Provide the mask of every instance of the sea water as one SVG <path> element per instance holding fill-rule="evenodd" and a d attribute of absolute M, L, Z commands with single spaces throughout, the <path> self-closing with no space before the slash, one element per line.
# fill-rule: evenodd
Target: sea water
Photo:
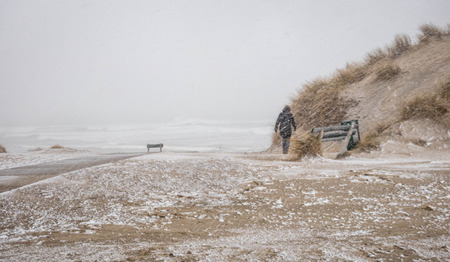
<path fill-rule="evenodd" d="M 271 143 L 273 128 L 271 121 L 236 122 L 224 121 L 184 120 L 177 120 L 162 124 L 139 124 L 72 126 L 46 126 L 24 127 L 0 127 L 0 144 L 4 146 L 8 152 L 24 152 L 38 148 L 45 149 L 55 145 L 60 145 L 64 147 L 102 153 L 127 152 L 136 152 L 147 151 L 146 144 L 164 143 L 163 151 L 198 152 L 258 152 L 267 149 Z M 159 148 L 150 150 L 159 152 Z"/>

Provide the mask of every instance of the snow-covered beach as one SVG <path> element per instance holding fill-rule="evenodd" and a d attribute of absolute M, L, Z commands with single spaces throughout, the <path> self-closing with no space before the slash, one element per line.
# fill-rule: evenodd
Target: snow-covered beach
<path fill-rule="evenodd" d="M 0 261 L 357 261 L 450 261 L 450 28 L 448 21 L 450 0 L 375 1 L 113 1 L 101 0 L 56 1 L 0 1 L 0 247 Z"/>
<path fill-rule="evenodd" d="M 39 148 L 45 149 L 57 144 L 70 148 L 102 153 L 131 152 L 146 152 L 146 144 L 164 143 L 164 151 L 189 152 L 257 152 L 267 149 L 271 143 L 274 121 L 270 120 L 248 122 L 187 119 L 176 119 L 166 123 L 144 124 L 96 125 L 50 126 L 22 126 L 0 127 L 0 141 L 10 153 L 22 153 Z"/>
<path fill-rule="evenodd" d="M 322 158 L 306 159 L 300 162 L 285 161 L 282 155 L 253 153 L 164 152 L 150 154 L 71 172 L 0 194 L 1 219 L 0 244 L 1 261 L 197 261 L 287 261 L 310 260 L 366 261 L 409 260 L 448 260 L 450 256 L 449 218 L 450 160 L 407 157 L 398 155 L 382 158 L 374 158 L 369 155 L 338 160 Z M 45 153 L 53 159 L 66 153 L 54 151 Z M 34 152 L 23 153 L 24 160 Z"/>

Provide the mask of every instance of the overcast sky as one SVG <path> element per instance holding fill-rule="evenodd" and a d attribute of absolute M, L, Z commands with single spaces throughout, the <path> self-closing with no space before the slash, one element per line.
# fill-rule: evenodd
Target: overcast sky
<path fill-rule="evenodd" d="M 372 0 L 312 1 L 192 0 L 179 1 L 127 0 L 120 1 L 106 0 L 0 0 L 0 126 L 14 125 L 148 123 L 181 119 L 208 119 L 248 121 L 273 119 L 303 84 L 320 76 L 327 76 L 348 62 L 361 60 L 367 52 L 391 43 L 396 33 L 406 33 L 414 39 L 419 32 L 418 27 L 427 22 L 443 27 L 450 23 L 450 0 Z"/>

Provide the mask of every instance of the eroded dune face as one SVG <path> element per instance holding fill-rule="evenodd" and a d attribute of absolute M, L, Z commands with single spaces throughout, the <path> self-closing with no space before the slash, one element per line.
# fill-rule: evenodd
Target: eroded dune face
<path fill-rule="evenodd" d="M 359 121 L 362 141 L 375 137 L 380 145 L 389 141 L 393 141 L 404 146 L 411 143 L 424 147 L 446 151 L 450 143 L 449 131 L 450 127 L 449 87 L 450 79 L 450 37 L 446 33 L 438 38 L 434 38 L 415 44 L 409 44 L 407 48 L 397 55 L 391 55 L 389 49 L 394 48 L 396 44 L 378 52 L 370 53 L 365 62 L 350 64 L 345 69 L 339 69 L 331 78 L 320 78 L 305 85 L 293 100 L 291 106 L 300 130 L 308 132 L 315 127 L 333 125 L 339 125 L 340 121 L 355 119 Z M 384 77 L 378 77 L 385 68 L 394 68 L 395 73 Z M 377 57 L 376 61 L 370 61 L 373 56 Z M 280 143 L 274 139 L 274 146 Z"/>

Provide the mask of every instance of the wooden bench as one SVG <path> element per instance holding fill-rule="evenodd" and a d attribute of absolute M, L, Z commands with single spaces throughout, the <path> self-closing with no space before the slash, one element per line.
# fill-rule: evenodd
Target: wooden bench
<path fill-rule="evenodd" d="M 163 144 L 161 143 L 157 144 L 147 144 L 147 148 L 148 152 L 150 152 L 150 148 L 160 148 L 160 152 L 162 152 Z"/>
<path fill-rule="evenodd" d="M 318 127 L 312 129 L 311 133 L 320 133 L 320 139 L 322 142 L 343 140 L 341 148 L 336 158 L 343 156 L 348 150 L 353 150 L 360 141 L 359 126 L 358 120 L 351 120 L 349 121 L 343 121 L 340 126 L 336 126 Z"/>

